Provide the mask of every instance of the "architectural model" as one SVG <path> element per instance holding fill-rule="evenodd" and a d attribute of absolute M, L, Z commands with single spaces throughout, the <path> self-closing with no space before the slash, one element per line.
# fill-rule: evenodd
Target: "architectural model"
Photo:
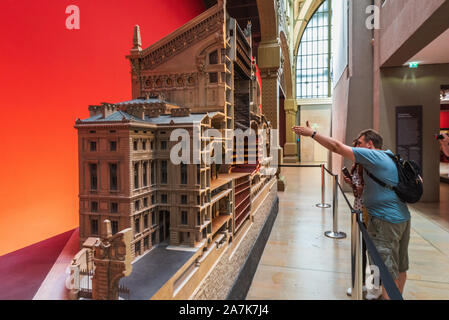
<path fill-rule="evenodd" d="M 260 107 L 260 88 L 256 76 L 256 65 L 252 54 L 251 23 L 243 30 L 227 12 L 222 1 L 149 47 L 142 49 L 139 25 L 134 28 L 133 46 L 128 57 L 131 66 L 132 100 L 89 106 L 90 118 L 76 121 L 75 127 L 78 131 L 79 155 L 79 197 L 80 251 L 74 259 L 71 268 L 71 298 L 116 299 L 128 296 L 139 298 L 177 298 L 177 294 L 212 250 L 229 245 L 249 223 L 263 199 L 260 195 L 268 184 L 275 183 L 275 169 L 270 167 L 270 124 L 265 118 Z M 171 289 L 162 294 L 163 284 L 149 290 L 146 297 L 133 294 L 133 285 L 142 286 L 142 280 L 133 280 L 133 271 L 149 251 L 161 244 L 167 254 L 185 255 L 180 258 L 174 258 L 180 270 L 166 277 L 174 282 Z M 204 273 L 185 291 L 191 294 L 204 277 Z M 153 278 L 159 272 L 166 273 L 170 266 L 162 265 L 163 270 L 151 269 Z M 204 269 L 208 271 L 219 257 L 215 256 Z M 173 161 L 182 153 L 181 162 Z"/>

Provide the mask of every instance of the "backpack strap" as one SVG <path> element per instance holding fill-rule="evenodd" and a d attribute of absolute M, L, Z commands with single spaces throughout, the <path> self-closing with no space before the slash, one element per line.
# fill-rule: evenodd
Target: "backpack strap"
<path fill-rule="evenodd" d="M 365 171 L 369 177 L 381 186 L 390 190 L 394 191 L 394 187 L 385 183 L 372 174 L 365 168 L 364 169 Z"/>

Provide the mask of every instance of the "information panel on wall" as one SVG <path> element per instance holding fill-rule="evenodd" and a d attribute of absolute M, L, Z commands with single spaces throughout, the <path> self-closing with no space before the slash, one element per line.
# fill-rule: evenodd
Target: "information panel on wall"
<path fill-rule="evenodd" d="M 397 153 L 401 155 L 405 159 L 415 161 L 422 169 L 422 106 L 401 106 L 396 108 L 396 143 Z"/>

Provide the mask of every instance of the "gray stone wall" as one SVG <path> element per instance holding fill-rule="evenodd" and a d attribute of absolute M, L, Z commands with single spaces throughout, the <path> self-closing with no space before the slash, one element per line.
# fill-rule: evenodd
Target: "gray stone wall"
<path fill-rule="evenodd" d="M 229 298 L 229 294 L 233 291 L 234 285 L 243 278 L 247 281 L 251 280 L 254 275 L 255 269 L 247 266 L 256 264 L 257 265 L 269 234 L 277 212 L 277 183 L 274 183 L 265 200 L 261 204 L 254 216 L 254 220 L 247 233 L 240 243 L 236 250 L 232 244 L 228 247 L 208 276 L 207 276 L 199 289 L 192 298 L 195 300 L 223 300 Z M 268 229 L 268 233 L 264 239 L 260 239 L 262 229 L 264 232 Z M 240 231 L 245 233 L 245 230 Z"/>

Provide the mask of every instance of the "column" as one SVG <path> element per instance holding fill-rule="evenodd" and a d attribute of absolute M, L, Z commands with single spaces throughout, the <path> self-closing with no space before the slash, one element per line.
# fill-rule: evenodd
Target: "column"
<path fill-rule="evenodd" d="M 263 113 L 271 123 L 273 130 L 279 130 L 279 73 L 281 65 L 281 49 L 279 39 L 261 42 L 258 49 L 258 68 L 259 66 L 262 82 L 262 111 Z M 279 134 L 277 134 L 275 145 L 271 146 L 271 154 L 277 153 L 278 164 L 282 164 L 282 149 L 279 145 Z M 278 191 L 284 191 L 285 187 L 285 183 L 280 175 L 280 167 L 277 172 L 278 182 Z"/>
<path fill-rule="evenodd" d="M 284 103 L 284 108 L 286 115 L 286 143 L 284 146 L 284 155 L 283 162 L 288 163 L 296 163 L 298 160 L 297 149 L 296 134 L 290 129 L 296 125 L 297 110 L 297 106 L 296 99 L 286 99 Z"/>

